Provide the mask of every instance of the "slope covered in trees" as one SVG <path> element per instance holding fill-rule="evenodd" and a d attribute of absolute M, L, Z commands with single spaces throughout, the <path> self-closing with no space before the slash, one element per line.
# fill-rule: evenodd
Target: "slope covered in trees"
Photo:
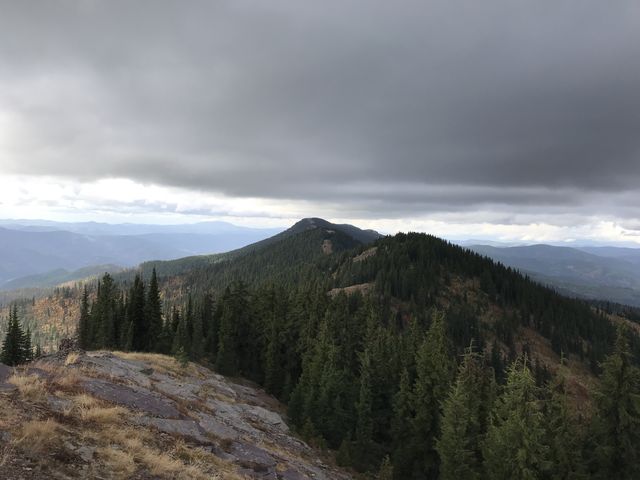
<path fill-rule="evenodd" d="M 429 235 L 402 234 L 377 240 L 373 245 L 363 245 L 344 233 L 314 227 L 229 260 L 172 276 L 165 270 L 157 286 L 154 271 L 120 285 L 105 275 L 92 302 L 84 295 L 80 336 L 85 347 L 157 351 L 211 363 L 222 374 L 250 378 L 288 404 L 290 423 L 310 442 L 335 449 L 340 464 L 394 478 L 542 478 L 634 478 L 637 443 L 634 426 L 638 420 L 637 336 L 627 329 L 619 335 L 608 317 L 580 301 L 564 298 L 503 266 Z M 588 365 L 603 378 L 590 406 L 580 405 L 566 385 L 573 372 L 550 362 L 524 332 L 533 332 L 562 358 Z M 180 284 L 180 293 L 170 291 Z"/>
<path fill-rule="evenodd" d="M 320 219 L 304 219 L 289 229 L 271 238 L 225 254 L 187 258 L 173 261 L 159 262 L 147 262 L 141 265 L 142 275 L 148 277 L 154 268 L 162 278 L 178 276 L 184 289 L 199 294 L 212 290 L 223 290 L 227 285 L 240 280 L 253 286 L 273 284 L 289 287 L 301 284 L 315 283 L 319 282 L 328 284 L 327 272 L 334 268 L 340 258 L 340 254 L 362 245 L 363 241 L 370 242 L 379 237 L 377 233 L 339 225 L 335 225 Z M 127 276 L 120 276 L 116 278 L 127 278 Z"/>

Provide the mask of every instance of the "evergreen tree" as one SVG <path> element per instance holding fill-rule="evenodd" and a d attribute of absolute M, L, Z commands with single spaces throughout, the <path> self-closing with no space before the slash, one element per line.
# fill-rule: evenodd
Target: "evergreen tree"
<path fill-rule="evenodd" d="M 441 403 L 448 393 L 454 372 L 455 364 L 446 332 L 443 314 L 437 310 L 432 313 L 431 323 L 424 342 L 418 351 L 416 359 L 416 379 L 413 392 L 414 416 L 412 428 L 414 445 L 413 474 L 416 478 L 438 478 L 439 464 L 439 458 L 435 449 L 435 442 L 440 432 Z"/>
<path fill-rule="evenodd" d="M 372 456 L 374 452 L 373 443 L 372 381 L 371 376 L 371 360 L 368 351 L 364 351 L 361 359 L 360 380 L 359 397 L 356 406 L 356 410 L 357 418 L 356 423 L 355 452 L 354 465 L 360 470 L 365 470 L 371 467 L 375 460 Z"/>
<path fill-rule="evenodd" d="M 413 449 L 412 421 L 414 415 L 412 398 L 411 383 L 408 370 L 404 369 L 401 375 L 398 392 L 394 395 L 393 408 L 392 433 L 392 439 L 394 474 L 395 478 L 399 480 L 409 478 L 412 471 L 412 459 L 414 455 Z"/>
<path fill-rule="evenodd" d="M 386 455 L 383 460 L 375 480 L 393 480 L 394 476 L 394 471 L 393 466 L 388 455 Z"/>
<path fill-rule="evenodd" d="M 116 286 L 110 274 L 105 273 L 100 282 L 98 288 L 98 292 L 96 301 L 92 308 L 91 317 L 95 323 L 96 340 L 92 343 L 95 348 L 114 348 L 118 346 L 120 340 L 117 329 L 117 318 L 116 297 L 117 291 Z"/>
<path fill-rule="evenodd" d="M 28 362 L 34 359 L 34 355 L 31 338 L 32 337 L 30 328 L 28 328 L 24 334 L 23 341 L 23 350 L 24 362 Z"/>
<path fill-rule="evenodd" d="M 227 288 L 221 300 L 221 315 L 220 319 L 218 352 L 216 360 L 216 369 L 221 373 L 227 375 L 237 375 L 241 373 L 246 373 L 246 365 L 251 362 L 251 357 L 255 356 L 255 352 L 248 348 L 250 334 L 249 325 L 251 323 L 250 316 L 249 294 L 245 284 L 239 282 L 231 288 Z"/>
<path fill-rule="evenodd" d="M 85 284 L 83 291 L 80 310 L 80 316 L 78 324 L 78 344 L 81 349 L 87 349 L 91 348 L 90 342 L 91 338 L 90 330 L 91 322 L 89 304 L 89 298 L 87 288 Z"/>
<path fill-rule="evenodd" d="M 10 310 L 6 335 L 2 347 L 0 358 L 3 363 L 10 366 L 15 366 L 25 362 L 28 358 L 28 354 L 25 350 L 26 342 L 26 336 L 19 322 L 17 307 L 15 304 Z"/>
<path fill-rule="evenodd" d="M 492 413 L 492 417 L 483 449 L 486 477 L 495 480 L 539 480 L 548 465 L 548 447 L 544 444 L 545 432 L 539 397 L 533 376 L 526 364 L 526 357 L 524 362 L 518 361 L 513 364 L 508 371 L 507 381 L 504 391 L 497 401 Z"/>
<path fill-rule="evenodd" d="M 148 345 L 149 331 L 146 314 L 148 311 L 145 305 L 145 289 L 144 284 L 140 275 L 136 275 L 128 297 L 128 305 L 127 314 L 129 326 L 127 327 L 131 329 L 131 335 L 127 335 L 130 346 L 130 350 L 137 351 L 144 351 Z"/>
<path fill-rule="evenodd" d="M 459 479 L 476 480 L 483 478 L 482 471 L 481 442 L 484 431 L 486 410 L 482 404 L 489 401 L 487 393 L 490 383 L 490 379 L 483 365 L 482 356 L 469 350 L 465 355 L 462 363 L 459 368 L 456 380 L 444 403 L 440 438 L 438 439 L 436 447 L 440 457 L 440 479 L 445 480 L 455 480 Z"/>
<path fill-rule="evenodd" d="M 192 331 L 190 357 L 193 360 L 201 360 L 204 356 L 205 352 L 204 351 L 205 344 L 204 331 L 202 320 L 202 316 L 199 314 L 194 314 L 192 311 L 191 315 L 193 316 L 192 327 Z"/>
<path fill-rule="evenodd" d="M 185 355 L 189 358 L 191 347 L 191 339 L 189 334 L 185 315 L 181 315 L 177 309 L 174 312 L 174 318 L 177 318 L 178 322 L 177 329 L 173 339 L 172 353 L 175 355 Z"/>
<path fill-rule="evenodd" d="M 160 335 L 156 344 L 156 352 L 163 354 L 171 354 L 174 336 L 174 332 L 172 329 L 172 322 L 167 319 L 163 324 L 162 330 Z"/>
<path fill-rule="evenodd" d="M 602 365 L 602 373 L 599 387 L 595 393 L 596 411 L 594 417 L 595 458 L 597 463 L 597 477 L 603 479 L 632 480 L 640 477 L 640 374 L 638 368 L 632 364 L 628 340 L 625 332 L 621 329 L 618 334 L 614 352 L 606 358 Z"/>
<path fill-rule="evenodd" d="M 214 302 L 212 295 L 210 293 L 206 293 L 203 297 L 201 314 L 202 316 L 202 322 L 205 338 L 205 342 L 204 349 L 209 359 L 214 363 L 216 358 L 218 345 L 218 338 L 219 328 L 217 320 L 218 318 L 215 313 Z"/>
<path fill-rule="evenodd" d="M 551 480 L 581 480 L 586 478 L 585 462 L 583 456 L 583 438 L 575 414 L 571 410 L 564 377 L 564 367 L 561 359 L 561 364 L 553 380 L 547 384 L 547 402 L 544 417 L 547 434 L 546 443 L 550 446 L 549 455 L 549 461 L 552 466 L 547 477 Z"/>
<path fill-rule="evenodd" d="M 151 278 L 148 289 L 145 304 L 145 323 L 148 329 L 145 336 L 146 340 L 145 350 L 150 351 L 156 351 L 163 331 L 162 305 L 155 266 L 152 271 Z"/>

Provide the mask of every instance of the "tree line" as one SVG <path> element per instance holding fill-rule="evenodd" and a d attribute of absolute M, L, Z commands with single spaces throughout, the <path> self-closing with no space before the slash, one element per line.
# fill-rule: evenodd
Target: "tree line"
<path fill-rule="evenodd" d="M 480 329 L 461 333 L 461 325 L 470 313 L 455 305 L 446 312 L 437 308 L 417 309 L 403 321 L 398 321 L 399 312 L 386 297 L 339 294 L 331 298 L 323 287 L 301 285 L 296 289 L 267 285 L 253 290 L 241 282 L 231 284 L 216 299 L 210 294 L 186 297 L 184 305 L 173 307 L 164 315 L 155 273 L 147 286 L 139 275 L 127 291 L 121 291 L 107 274 L 101 280 L 93 302 L 84 294 L 79 334 L 85 348 L 112 348 L 167 353 L 208 363 L 223 375 L 248 377 L 287 404 L 290 424 L 310 443 L 335 450 L 337 461 L 344 466 L 397 479 L 520 478 L 526 479 L 635 478 L 638 474 L 640 378 L 629 347 L 629 333 L 619 334 L 615 349 L 602 361 L 599 388 L 593 392 L 593 410 L 578 414 L 568 394 L 563 366 L 554 377 L 526 352 L 511 358 L 503 343 L 483 341 Z"/>
<path fill-rule="evenodd" d="M 638 336 L 630 332 L 618 335 L 610 320 L 581 301 L 564 298 L 508 268 L 436 238 L 421 234 L 402 234 L 376 242 L 377 252 L 356 263 L 352 258 L 370 246 L 341 250 L 338 237 L 335 253 L 327 256 L 318 249 L 323 233 L 315 229 L 235 260 L 189 270 L 181 285 L 185 293 L 174 306 L 163 305 L 155 269 L 141 271 L 150 279 L 147 284 L 140 273 L 124 284 L 107 275 L 82 295 L 78 337 L 81 348 L 158 352 L 207 363 L 223 374 L 250 378 L 286 404 L 290 423 L 308 442 L 334 450 L 339 464 L 394 479 L 513 478 L 536 479 L 635 478 L 638 422 Z M 554 375 L 517 336 L 523 326 L 543 335 L 559 355 L 571 354 L 586 361 L 600 377 L 599 388 L 592 393 L 592 408 L 579 411 L 571 402 L 562 368 Z M 372 284 L 370 295 L 327 294 L 330 288 Z"/>

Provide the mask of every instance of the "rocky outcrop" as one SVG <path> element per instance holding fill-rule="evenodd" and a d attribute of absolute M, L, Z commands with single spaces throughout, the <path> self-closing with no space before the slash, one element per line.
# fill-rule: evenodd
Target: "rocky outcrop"
<path fill-rule="evenodd" d="M 74 388 L 102 403 L 121 407 L 130 413 L 126 421 L 138 428 L 149 429 L 168 438 L 180 439 L 192 448 L 214 455 L 221 461 L 234 467 L 239 478 L 296 480 L 301 479 L 338 480 L 351 477 L 332 466 L 316 451 L 291 433 L 282 416 L 283 408 L 276 400 L 255 386 L 234 382 L 204 367 L 192 364 L 184 369 L 172 358 L 159 355 L 127 354 L 104 352 L 72 353 L 71 361 L 55 356 L 43 358 L 23 372 L 27 375 L 36 375 L 44 381 L 53 381 L 61 370 L 74 373 Z M 70 411 L 73 405 L 59 395 L 48 394 L 45 399 L 50 410 L 61 413 Z M 80 459 L 93 457 L 93 445 L 87 445 L 82 451 L 76 450 L 73 454 Z M 7 369 L 0 369 L 0 387 L 7 374 Z"/>

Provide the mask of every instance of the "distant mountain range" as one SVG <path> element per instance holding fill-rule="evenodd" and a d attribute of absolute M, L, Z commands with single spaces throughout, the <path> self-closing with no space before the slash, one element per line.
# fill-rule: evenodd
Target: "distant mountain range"
<path fill-rule="evenodd" d="M 110 224 L 93 222 L 65 223 L 40 220 L 0 220 L 0 290 L 49 287 L 107 272 L 113 273 L 143 264 L 143 271 L 155 265 L 161 270 L 176 273 L 216 263 L 253 252 L 257 254 L 263 248 L 300 233 L 310 231 L 339 232 L 334 242 L 339 249 L 343 244 L 351 248 L 350 239 L 366 245 L 382 237 L 377 231 L 360 229 L 351 225 L 338 225 L 319 218 L 305 218 L 286 230 L 247 228 L 224 222 L 206 222 L 176 225 Z M 468 240 L 456 242 L 474 251 L 514 268 L 567 295 L 590 299 L 605 300 L 640 307 L 640 249 L 616 246 L 600 246 L 512 245 L 482 240 Z"/>
<path fill-rule="evenodd" d="M 606 300 L 640 307 L 640 249 L 608 246 L 596 247 L 565 247 L 539 244 L 537 245 L 502 247 L 490 245 L 470 245 L 468 248 L 527 274 L 539 282 L 546 284 L 568 295 L 591 299 Z"/>
<path fill-rule="evenodd" d="M 16 288 L 43 287 L 90 276 L 100 269 L 104 271 L 116 271 L 123 267 L 132 267 L 148 260 L 168 260 L 187 256 L 225 252 L 262 240 L 278 233 L 281 229 L 261 229 L 241 227 L 223 222 L 209 222 L 186 225 L 163 225 L 84 223 L 63 223 L 44 221 L 32 221 L 0 220 L 0 289 L 4 290 Z"/>

